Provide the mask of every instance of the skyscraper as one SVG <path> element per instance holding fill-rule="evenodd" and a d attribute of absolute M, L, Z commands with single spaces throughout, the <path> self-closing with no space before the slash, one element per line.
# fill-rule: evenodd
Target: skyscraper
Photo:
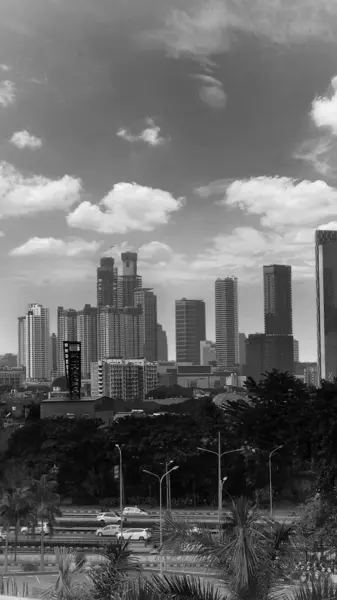
<path fill-rule="evenodd" d="M 18 317 L 18 367 L 26 367 L 26 316 Z"/>
<path fill-rule="evenodd" d="M 175 317 L 176 339 L 176 362 L 186 362 L 198 365 L 200 362 L 200 342 L 205 340 L 206 334 L 205 303 L 201 300 L 196 300 L 184 298 L 175 302 Z"/>
<path fill-rule="evenodd" d="M 118 308 L 130 307 L 134 306 L 134 294 L 135 290 L 142 287 L 142 278 L 137 273 L 137 253 L 131 252 L 126 252 L 121 254 L 122 264 L 122 275 L 118 277 L 118 288 L 117 292 L 118 298 L 117 302 L 118 304 Z"/>
<path fill-rule="evenodd" d="M 117 307 L 117 296 L 118 274 L 118 270 L 114 263 L 114 259 L 111 257 L 101 257 L 100 261 L 100 265 L 97 269 L 97 306 L 98 310 L 102 306 L 108 306 Z"/>
<path fill-rule="evenodd" d="M 61 305 L 57 309 L 57 347 L 58 345 L 57 354 L 57 368 L 58 376 L 65 376 L 65 368 L 63 344 L 64 341 L 76 341 L 77 331 L 77 312 L 73 309 L 65 309 Z"/>
<path fill-rule="evenodd" d="M 50 337 L 50 362 L 51 376 L 52 378 L 56 378 L 57 374 L 57 337 L 55 333 L 52 333 Z"/>
<path fill-rule="evenodd" d="M 295 339 L 293 341 L 293 347 L 294 363 L 299 363 L 299 341 Z"/>
<path fill-rule="evenodd" d="M 205 366 L 211 365 L 215 366 L 216 364 L 216 344 L 211 341 L 205 340 L 200 342 L 200 365 Z"/>
<path fill-rule="evenodd" d="M 90 378 L 90 364 L 97 361 L 97 327 L 98 323 L 97 314 L 97 308 L 93 307 L 89 304 L 86 304 L 83 309 L 77 312 L 76 329 L 77 327 L 76 341 L 81 342 L 81 375 L 83 379 Z"/>
<path fill-rule="evenodd" d="M 246 342 L 247 338 L 245 334 L 243 333 L 239 333 L 239 361 L 240 365 L 246 365 Z"/>
<path fill-rule="evenodd" d="M 26 375 L 27 379 L 42 380 L 48 380 L 50 376 L 50 346 L 49 317 L 49 309 L 37 304 L 29 304 L 25 322 L 25 343 Z"/>
<path fill-rule="evenodd" d="M 265 332 L 268 336 L 270 334 L 283 335 L 292 335 L 292 294 L 291 271 L 291 267 L 286 265 L 271 265 L 263 267 L 264 289 L 264 312 Z"/>
<path fill-rule="evenodd" d="M 238 281 L 236 277 L 228 277 L 223 279 L 218 278 L 215 283 L 215 317 L 216 339 L 216 344 L 217 366 L 221 369 L 233 369 L 239 362 L 239 341 L 238 318 Z"/>
<path fill-rule="evenodd" d="M 160 361 L 168 361 L 168 348 L 167 335 L 161 324 L 157 324 L 157 360 Z"/>
<path fill-rule="evenodd" d="M 317 328 L 318 362 L 317 369 L 318 383 L 320 383 L 321 379 L 330 380 L 337 376 L 337 230 L 320 229 L 316 231 L 315 240 L 316 288 Z"/>
<path fill-rule="evenodd" d="M 98 360 L 109 358 L 114 358 L 135 359 L 142 358 L 143 346 L 141 342 L 140 325 L 141 312 L 139 308 L 131 307 L 126 307 L 120 310 L 115 308 L 107 307 L 102 307 L 100 311 L 98 320 L 99 332 L 99 337 Z"/>
<path fill-rule="evenodd" d="M 151 362 L 158 361 L 157 335 L 157 297 L 150 288 L 138 288 L 134 293 L 134 306 L 140 309 L 141 313 L 140 318 L 140 331 L 142 350 L 142 357 Z"/>

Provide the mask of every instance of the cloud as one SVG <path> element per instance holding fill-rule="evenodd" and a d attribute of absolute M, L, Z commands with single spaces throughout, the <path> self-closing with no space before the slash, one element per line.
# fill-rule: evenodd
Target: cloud
<path fill-rule="evenodd" d="M 199 95 L 202 101 L 207 104 L 213 108 L 218 109 L 222 109 L 226 107 L 227 101 L 227 96 L 223 88 L 223 83 L 214 77 L 209 75 L 200 74 L 195 76 L 195 77 L 203 83 L 199 89 Z"/>
<path fill-rule="evenodd" d="M 53 180 L 40 175 L 25 176 L 20 173 L 10 164 L 3 162 L 0 165 L 0 218 L 24 215 L 39 212 L 45 212 L 55 210 L 68 210 L 73 204 L 79 200 L 81 189 L 81 180 L 67 175 L 63 176 L 62 178 Z"/>
<path fill-rule="evenodd" d="M 5 64 L 0 64 L 0 70 L 2 70 L 4 72 L 9 72 L 10 70 L 10 66 Z"/>
<path fill-rule="evenodd" d="M 311 224 L 337 214 L 337 190 L 321 180 L 313 181 L 298 181 L 285 177 L 260 177 L 234 181 L 228 188 L 225 198 L 219 203 L 228 207 L 237 208 L 247 213 L 260 216 L 260 222 L 263 227 L 282 228 L 287 225 Z"/>
<path fill-rule="evenodd" d="M 318 226 L 318 229 L 321 230 L 337 230 L 337 221 L 332 221 L 328 223 Z"/>
<path fill-rule="evenodd" d="M 184 9 L 170 9 L 166 14 L 164 25 L 155 31 L 148 32 L 146 36 L 147 43 L 158 45 L 165 48 L 169 55 L 178 58 L 185 55 L 199 60 L 203 57 L 209 57 L 229 50 L 238 31 L 254 35 L 274 43 L 286 45 L 292 43 L 304 42 L 309 39 L 321 39 L 327 41 L 336 39 L 336 31 L 337 5 L 335 0 L 294 0 L 290 2 L 279 0 L 186 0 Z"/>
<path fill-rule="evenodd" d="M 218 195 L 222 195 L 225 193 L 229 186 L 236 179 L 230 178 L 226 178 L 224 179 L 214 180 L 207 184 L 194 189 L 194 193 L 200 197 L 207 198 Z"/>
<path fill-rule="evenodd" d="M 320 128 L 324 127 L 330 129 L 333 134 L 337 136 L 337 75 L 331 81 L 332 92 L 330 96 L 316 97 L 312 104 L 311 117 L 315 125 Z"/>
<path fill-rule="evenodd" d="M 12 249 L 9 253 L 10 256 L 28 256 L 40 254 L 41 255 L 49 255 L 67 257 L 72 257 L 95 254 L 100 247 L 102 242 L 92 241 L 91 243 L 81 239 L 74 239 L 70 241 L 65 241 L 60 239 L 33 237 L 22 245 Z"/>
<path fill-rule="evenodd" d="M 149 118 L 147 120 L 147 126 L 140 134 L 136 135 L 131 134 L 128 130 L 122 129 L 118 130 L 116 135 L 121 138 L 131 143 L 138 142 L 142 142 L 150 146 L 155 147 L 162 145 L 166 142 L 165 138 L 160 136 L 160 127 L 155 124 L 153 119 Z"/>
<path fill-rule="evenodd" d="M 10 139 L 11 143 L 21 149 L 28 148 L 33 149 L 37 149 L 42 147 L 42 139 L 41 139 L 30 134 L 26 130 L 22 130 L 24 131 L 15 132 Z"/>
<path fill-rule="evenodd" d="M 15 100 L 16 95 L 14 83 L 8 80 L 5 80 L 0 82 L 0 103 L 3 107 L 7 107 L 12 104 Z"/>
<path fill-rule="evenodd" d="M 167 224 L 172 213 L 179 210 L 183 205 L 183 198 L 175 199 L 169 192 L 159 189 L 155 189 L 133 183 L 126 183 L 122 182 L 115 185 L 111 191 L 96 205 L 86 201 L 82 202 L 73 212 L 68 215 L 67 220 L 69 226 L 108 234 L 115 233 L 125 233 L 129 231 L 151 231 L 159 226 Z"/>

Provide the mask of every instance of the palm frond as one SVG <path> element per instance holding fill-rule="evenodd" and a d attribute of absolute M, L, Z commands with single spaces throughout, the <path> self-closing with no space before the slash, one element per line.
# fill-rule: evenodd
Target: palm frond
<path fill-rule="evenodd" d="M 319 580 L 310 584 L 304 584 L 294 589 L 291 593 L 286 596 L 287 600 L 328 600 L 326 599 L 337 600 L 337 585 L 328 578 L 324 578 L 321 580 Z"/>
<path fill-rule="evenodd" d="M 79 564 L 76 560 L 76 553 L 71 551 L 65 547 L 58 548 L 55 548 L 56 562 L 58 570 L 58 575 L 55 583 L 44 591 L 40 596 L 45 600 L 75 600 L 84 597 L 83 587 L 76 582 L 76 577 L 85 571 L 85 565 L 83 561 Z"/>
<path fill-rule="evenodd" d="M 200 579 L 200 577 L 187 575 L 181 576 L 177 575 L 171 576 L 166 575 L 162 576 L 154 575 L 153 576 L 149 583 L 150 590 L 155 594 L 151 600 L 225 600 L 226 596 L 211 583 Z"/>

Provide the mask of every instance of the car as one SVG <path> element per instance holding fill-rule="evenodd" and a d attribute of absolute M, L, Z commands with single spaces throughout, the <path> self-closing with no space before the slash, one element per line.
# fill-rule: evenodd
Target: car
<path fill-rule="evenodd" d="M 126 515 L 139 516 L 148 516 L 149 514 L 145 511 L 136 506 L 128 506 L 123 509 L 123 515 L 128 516 Z"/>
<path fill-rule="evenodd" d="M 108 512 L 104 512 L 97 515 L 96 519 L 100 524 L 101 525 L 112 524 L 116 524 L 121 522 L 121 518 L 116 512 L 112 511 Z"/>
<path fill-rule="evenodd" d="M 45 534 L 50 534 L 50 526 L 45 521 L 44 523 L 40 522 L 34 527 L 32 526 L 23 526 L 20 531 L 21 535 L 36 534 L 41 534 L 42 532 L 42 527 Z"/>
<path fill-rule="evenodd" d="M 152 535 L 152 533 L 150 529 L 146 528 L 147 529 L 126 529 L 121 532 L 117 533 L 116 538 L 118 539 L 143 541 L 151 539 Z"/>
<path fill-rule="evenodd" d="M 121 530 L 120 525 L 114 524 L 110 525 L 103 527 L 96 530 L 96 536 L 112 536 L 116 537 L 116 536 L 120 531 Z"/>
<path fill-rule="evenodd" d="M 2 541 L 6 539 L 7 537 L 7 533 L 1 526 L 0 529 L 0 541 Z"/>

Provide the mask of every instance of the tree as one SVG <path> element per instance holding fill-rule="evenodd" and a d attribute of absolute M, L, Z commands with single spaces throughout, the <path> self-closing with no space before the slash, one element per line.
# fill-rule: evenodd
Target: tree
<path fill-rule="evenodd" d="M 61 515 L 60 506 L 60 497 L 55 491 L 57 483 L 47 475 L 43 475 L 40 479 L 34 482 L 31 491 L 31 502 L 33 514 L 33 528 L 37 524 L 41 525 L 40 542 L 40 568 L 42 572 L 44 569 L 44 536 L 45 538 L 44 524 L 47 523 L 50 533 L 52 533 L 55 521 L 55 517 Z"/>
<path fill-rule="evenodd" d="M 77 581 L 78 577 L 86 572 L 86 568 L 85 561 L 77 562 L 75 553 L 66 548 L 63 547 L 55 549 L 56 561 L 58 572 L 57 578 L 55 584 L 49 587 L 41 596 L 44 600 L 91 600 L 91 595 L 87 584 L 82 584 Z"/>
<path fill-rule="evenodd" d="M 110 600 L 117 597 L 124 592 L 128 591 L 130 587 L 130 578 L 128 574 L 130 570 L 136 571 L 138 575 L 140 571 L 137 560 L 132 556 L 132 552 L 128 550 L 128 542 L 122 542 L 117 545 L 108 545 L 101 554 L 105 562 L 89 572 L 89 578 L 92 584 L 92 593 L 91 591 L 92 600 Z"/>
<path fill-rule="evenodd" d="M 0 509 L 0 513 L 1 521 L 6 531 L 5 548 L 5 572 L 7 572 L 8 566 L 8 552 L 10 529 L 12 526 L 14 529 L 14 559 L 16 563 L 18 538 L 20 531 L 20 526 L 24 524 L 30 517 L 31 513 L 31 506 L 29 500 L 29 478 L 26 471 L 13 465 L 9 465 L 3 474 L 1 485 L 2 501 Z"/>

